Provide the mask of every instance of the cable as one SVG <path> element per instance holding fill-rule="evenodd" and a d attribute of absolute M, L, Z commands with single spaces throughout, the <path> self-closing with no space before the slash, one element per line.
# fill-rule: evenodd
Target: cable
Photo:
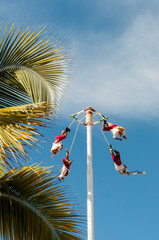
<path fill-rule="evenodd" d="M 69 153 L 71 153 L 71 152 L 75 139 L 79 126 L 80 123 L 78 121 L 78 123 L 75 134 L 74 135 L 74 136 L 70 149 Z"/>
<path fill-rule="evenodd" d="M 99 125 L 98 123 L 98 126 L 104 137 L 109 147 L 110 147 L 110 145 L 107 139 Z"/>
<path fill-rule="evenodd" d="M 73 120 L 69 126 L 69 129 L 75 120 L 74 118 Z"/>
<path fill-rule="evenodd" d="M 79 121 L 78 119 L 78 123 L 75 134 L 74 133 L 74 137 L 70 148 L 69 153 L 70 154 L 75 140 L 75 136 L 76 137 L 79 126 L 81 120 L 84 120 L 82 119 L 86 116 L 82 117 Z M 69 127 L 70 129 L 70 127 L 76 119 L 73 119 L 73 120 L 70 125 Z"/>

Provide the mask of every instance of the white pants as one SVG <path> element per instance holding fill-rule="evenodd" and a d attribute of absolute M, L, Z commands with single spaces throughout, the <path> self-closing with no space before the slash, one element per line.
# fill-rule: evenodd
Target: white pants
<path fill-rule="evenodd" d="M 52 142 L 54 143 L 53 144 L 51 150 L 51 151 L 55 150 L 58 146 L 60 151 L 63 147 L 63 145 L 61 141 L 57 143 Z"/>
<path fill-rule="evenodd" d="M 69 170 L 64 164 L 61 170 L 61 173 L 58 178 L 59 180 L 60 178 L 60 180 L 65 178 L 65 176 L 68 176 L 69 172 Z"/>
<path fill-rule="evenodd" d="M 115 170 L 119 171 L 123 171 L 125 168 L 123 164 L 122 164 L 119 166 L 114 163 L 115 167 Z"/>
<path fill-rule="evenodd" d="M 119 127 L 116 127 L 111 130 L 111 131 L 113 135 L 113 138 L 115 138 L 119 135 L 121 135 L 118 133 L 121 131 L 117 128 Z M 123 131 L 122 130 L 122 135 L 125 136 L 125 132 Z"/>

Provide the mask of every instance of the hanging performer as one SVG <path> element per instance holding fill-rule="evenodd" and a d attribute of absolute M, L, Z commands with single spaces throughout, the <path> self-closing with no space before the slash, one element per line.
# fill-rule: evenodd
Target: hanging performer
<path fill-rule="evenodd" d="M 58 178 L 59 180 L 60 181 L 65 178 L 65 177 L 69 175 L 70 167 L 70 166 L 72 162 L 72 161 L 69 160 L 69 152 L 70 151 L 66 150 L 66 158 L 62 160 L 63 162 L 63 166 L 61 170 L 61 173 Z"/>
<path fill-rule="evenodd" d="M 55 155 L 58 154 L 61 149 L 62 151 L 63 146 L 62 141 L 63 140 L 67 137 L 67 133 L 71 131 L 70 130 L 67 126 L 66 129 L 62 131 L 61 135 L 57 136 L 55 139 L 55 141 L 54 141 L 50 152 L 52 153 L 52 159 L 54 154 Z"/>
<path fill-rule="evenodd" d="M 117 139 L 118 140 L 122 141 L 122 138 L 127 139 L 127 137 L 125 135 L 125 128 L 119 126 L 115 124 L 113 124 L 104 120 L 103 125 L 102 127 L 103 131 L 111 131 L 112 135 L 113 133 L 113 138 Z M 117 138 L 118 134 L 121 138 Z"/>
<path fill-rule="evenodd" d="M 129 175 L 128 171 L 127 170 L 127 166 L 123 164 L 120 158 L 120 152 L 117 151 L 113 149 L 111 145 L 110 146 L 110 150 L 112 157 L 115 167 L 115 170 L 120 171 L 118 172 L 122 174 L 124 173 Z M 115 151 L 115 155 L 114 153 Z"/>

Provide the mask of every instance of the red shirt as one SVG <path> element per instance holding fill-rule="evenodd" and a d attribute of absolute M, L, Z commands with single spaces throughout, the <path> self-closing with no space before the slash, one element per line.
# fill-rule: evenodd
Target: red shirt
<path fill-rule="evenodd" d="M 66 138 L 66 135 L 63 134 L 58 136 L 55 138 L 55 143 L 58 143 Z"/>
<path fill-rule="evenodd" d="M 103 130 L 104 131 L 109 131 L 113 129 L 114 128 L 119 127 L 115 124 L 113 124 L 113 125 L 105 127 Z"/>
<path fill-rule="evenodd" d="M 65 168 L 70 169 L 70 162 L 68 158 L 68 156 L 66 156 L 66 159 L 63 159 L 63 164 L 67 167 Z"/>
<path fill-rule="evenodd" d="M 120 154 L 115 155 L 112 151 L 112 158 L 115 164 L 119 166 L 122 164 L 120 157 Z"/>

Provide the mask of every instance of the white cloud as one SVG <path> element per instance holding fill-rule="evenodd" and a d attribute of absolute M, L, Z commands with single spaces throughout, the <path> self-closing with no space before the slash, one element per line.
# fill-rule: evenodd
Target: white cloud
<path fill-rule="evenodd" d="M 73 62 L 76 65 L 72 86 L 67 97 L 67 103 L 64 105 L 66 109 L 71 107 L 73 111 L 78 111 L 90 105 L 100 110 L 104 114 L 105 110 L 113 114 L 140 117 L 155 116 L 159 116 L 159 70 L 158 66 L 159 58 L 159 24 L 158 11 L 158 1 L 130 0 L 128 1 L 124 0 L 111 2 L 103 0 L 93 1 L 86 9 L 90 15 L 86 19 L 87 11 L 83 11 L 86 15 L 84 19 L 90 21 L 87 27 L 84 26 L 84 31 L 77 32 L 76 27 L 72 21 L 70 28 L 63 30 L 66 39 L 71 39 L 72 43 L 67 44 L 72 47 L 72 51 L 74 56 Z M 21 5 L 9 2 L 2 5 L 0 10 L 1 16 L 5 23 L 7 16 L 12 19 L 17 15 L 19 19 L 22 15 L 30 21 L 30 15 L 32 16 L 31 20 L 36 19 L 38 15 L 33 16 L 24 6 L 30 6 L 30 9 L 34 10 L 33 6 L 24 1 Z M 101 22 L 102 27 L 97 29 L 93 26 L 99 27 Z M 83 0 L 84 7 L 86 7 L 86 2 Z M 91 26 L 91 31 L 86 29 Z M 49 21 L 54 23 L 53 18 Z M 64 24 L 60 22 L 60 27 Z M 57 19 L 60 19 L 60 13 Z M 123 18 L 122 17 L 123 12 L 125 14 Z M 124 20 L 128 22 L 125 25 Z M 114 13 L 118 13 L 117 17 Z M 67 21 L 67 14 L 65 20 Z M 80 21 L 84 18 L 81 17 Z M 123 20 L 120 22 L 120 18 Z"/>
<path fill-rule="evenodd" d="M 107 35 L 98 33 L 94 34 L 90 33 L 78 41 L 76 38 L 73 43 L 73 51 L 76 57 L 75 61 L 77 66 L 73 77 L 74 81 L 71 91 L 69 93 L 69 104 L 73 102 L 73 106 L 80 110 L 82 106 L 86 107 L 90 105 L 97 106 L 102 112 L 106 110 L 113 114 L 132 116 L 140 118 L 150 116 L 154 117 L 159 116 L 159 51 L 159 19 L 147 12 L 142 15 L 136 16 L 132 24 L 128 27 L 120 38 L 110 39 Z"/>

